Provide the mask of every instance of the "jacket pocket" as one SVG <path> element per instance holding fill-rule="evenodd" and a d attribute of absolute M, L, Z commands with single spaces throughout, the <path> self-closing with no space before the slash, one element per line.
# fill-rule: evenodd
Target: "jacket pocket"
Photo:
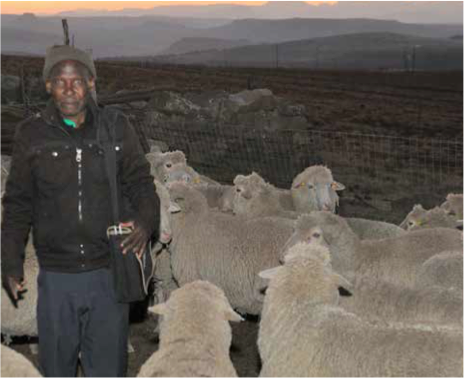
<path fill-rule="evenodd" d="M 75 168 L 75 152 L 72 151 L 70 147 L 62 147 L 64 148 L 46 149 L 36 149 L 34 156 L 33 167 L 33 172 L 39 193 L 43 194 L 52 195 L 70 185 L 71 180 L 73 175 L 77 175 Z"/>

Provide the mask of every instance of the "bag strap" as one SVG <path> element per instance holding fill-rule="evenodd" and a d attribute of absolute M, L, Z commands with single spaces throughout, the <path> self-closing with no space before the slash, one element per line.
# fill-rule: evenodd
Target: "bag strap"
<path fill-rule="evenodd" d="M 111 113 L 107 106 L 99 113 L 99 120 L 97 132 L 97 139 L 104 151 L 106 170 L 110 187 L 111 199 L 113 214 L 113 221 L 114 225 L 119 225 L 119 205 L 117 193 L 117 184 L 116 155 L 115 151 L 116 141 L 116 135 L 115 131 L 116 127 L 115 123 L 118 117 L 118 113 L 114 111 Z"/>

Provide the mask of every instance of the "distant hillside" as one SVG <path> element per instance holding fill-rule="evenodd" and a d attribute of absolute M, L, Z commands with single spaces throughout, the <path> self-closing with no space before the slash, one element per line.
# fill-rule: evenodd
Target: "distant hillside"
<path fill-rule="evenodd" d="M 312 38 L 332 36 L 345 34 L 360 33 L 389 32 L 433 38 L 447 38 L 453 35 L 462 34 L 462 25 L 405 24 L 396 21 L 365 19 L 315 19 L 293 18 L 294 19 L 270 20 L 247 19 L 234 21 L 226 25 L 205 30 L 200 35 L 207 37 L 235 39 L 246 39 L 257 42 L 281 42 Z"/>
<path fill-rule="evenodd" d="M 173 44 L 167 49 L 159 53 L 163 55 L 178 54 L 182 54 L 190 52 L 201 51 L 215 49 L 227 49 L 236 47 L 241 46 L 249 45 L 252 43 L 248 40 L 243 39 L 241 40 L 230 40 L 211 38 L 201 38 L 192 37 L 188 38 L 184 38 L 178 41 Z"/>
<path fill-rule="evenodd" d="M 451 40 L 435 39 L 390 33 L 359 33 L 336 36 L 294 41 L 277 44 L 261 44 L 227 49 L 223 51 L 213 50 L 177 55 L 154 57 L 155 61 L 185 64 L 227 65 L 234 66 L 293 67 L 352 69 L 407 69 L 432 70 L 462 69 L 462 61 L 463 47 L 462 40 Z"/>
<path fill-rule="evenodd" d="M 212 42 L 213 40 L 244 41 L 248 44 L 277 43 L 356 33 L 379 33 L 390 32 L 423 37 L 450 39 L 454 35 L 462 35 L 462 25 L 414 24 L 406 24 L 394 21 L 366 19 L 292 19 L 270 20 L 247 19 L 233 21 L 225 25 L 207 28 L 193 27 L 202 23 L 196 19 L 189 20 L 161 16 L 125 17 L 68 17 L 70 37 L 74 36 L 76 46 L 85 49 L 92 50 L 94 57 L 139 56 L 149 56 L 161 53 L 180 40 L 189 39 L 172 48 L 179 53 L 191 51 L 187 44 L 198 41 L 199 45 L 194 45 L 193 50 L 230 48 L 238 45 Z M 44 54 L 47 46 L 57 42 L 62 43 L 62 26 L 60 17 L 37 17 L 32 14 L 19 15 L 1 15 L 1 29 L 2 51 L 14 51 L 37 54 Z M 168 51 L 169 55 L 173 53 L 172 49 Z"/>
<path fill-rule="evenodd" d="M 334 4 L 325 3 L 313 4 L 302 1 L 270 1 L 259 6 L 250 6 L 243 4 L 229 4 L 225 2 L 200 6 L 196 5 L 166 5 L 156 6 L 150 9 L 139 9 L 133 8 L 114 11 L 81 9 L 61 13 L 60 15 L 71 16 L 84 16 L 88 17 L 97 16 L 124 16 L 159 15 L 174 17 L 194 18 L 206 20 L 214 18 L 231 20 L 247 18 L 274 19 L 285 19 L 297 17 L 306 18 L 326 18 L 331 19 L 354 18 L 364 18 L 390 20 L 411 23 L 450 23 L 463 24 L 463 3 L 458 1 L 340 1 Z"/>

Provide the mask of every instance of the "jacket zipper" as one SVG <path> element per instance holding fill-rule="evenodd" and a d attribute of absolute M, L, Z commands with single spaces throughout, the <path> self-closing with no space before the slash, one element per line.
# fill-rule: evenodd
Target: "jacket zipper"
<path fill-rule="evenodd" d="M 79 221 L 81 222 L 83 221 L 82 208 L 82 156 L 82 149 L 76 148 L 76 160 L 78 168 L 78 213 Z"/>
<path fill-rule="evenodd" d="M 83 222 L 82 205 L 82 153 L 82 149 L 78 149 L 76 145 L 76 160 L 78 167 L 78 214 L 79 222 Z M 73 137 L 66 131 L 66 130 L 59 126 L 51 123 L 47 123 L 47 124 L 59 129 L 60 130 L 64 133 L 71 138 Z"/>

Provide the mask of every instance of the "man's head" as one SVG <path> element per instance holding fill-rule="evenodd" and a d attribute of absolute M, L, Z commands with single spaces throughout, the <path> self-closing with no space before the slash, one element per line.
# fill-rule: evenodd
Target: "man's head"
<path fill-rule="evenodd" d="M 71 118 L 79 115 L 84 111 L 91 91 L 95 89 L 96 70 L 92 58 L 86 53 L 78 49 L 66 45 L 64 46 L 54 46 L 47 51 L 43 73 L 47 91 L 52 97 L 57 108 L 63 116 Z"/>

